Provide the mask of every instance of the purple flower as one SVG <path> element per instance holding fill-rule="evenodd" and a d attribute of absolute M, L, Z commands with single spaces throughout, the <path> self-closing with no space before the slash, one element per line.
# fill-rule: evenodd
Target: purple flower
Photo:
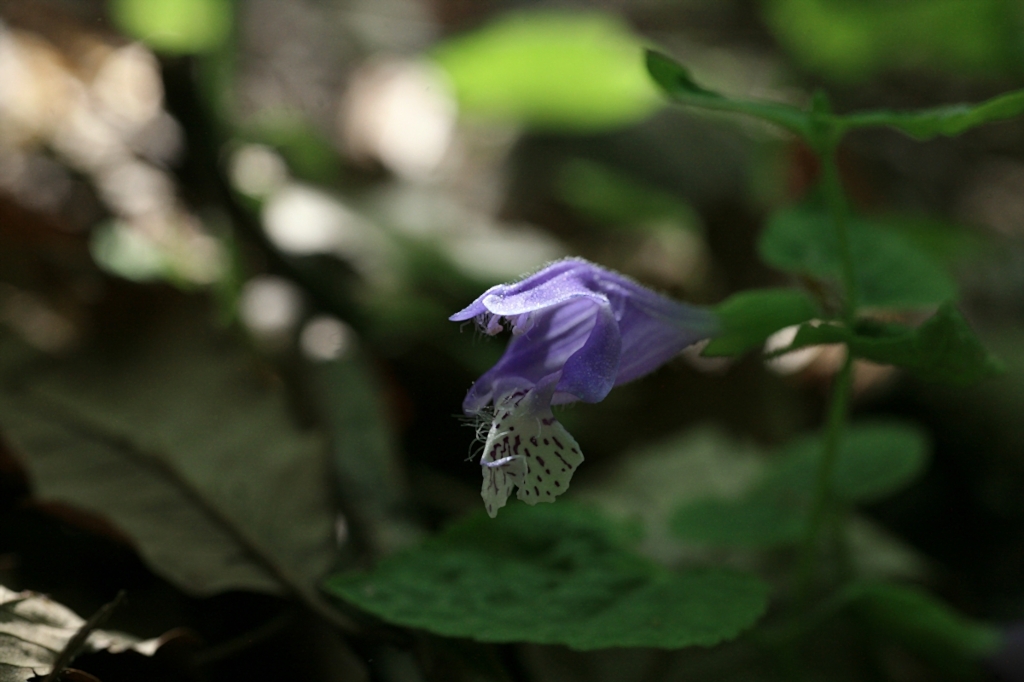
<path fill-rule="evenodd" d="M 492 518 L 505 503 L 513 485 L 519 487 L 517 497 L 531 504 L 550 500 L 565 491 L 575 468 L 584 460 L 577 443 L 553 417 L 550 405 L 578 401 L 599 402 L 614 386 L 634 380 L 656 369 L 688 346 L 714 334 L 717 324 L 713 313 L 663 297 L 624 276 L 576 257 L 557 261 L 519 282 L 491 287 L 468 307 L 448 318 L 456 322 L 474 319 L 482 330 L 493 335 L 502 330 L 502 322 L 511 329 L 513 337 L 502 359 L 473 384 L 462 406 L 465 413 L 476 416 L 493 405 L 494 416 L 481 460 L 484 471 L 483 499 Z"/>

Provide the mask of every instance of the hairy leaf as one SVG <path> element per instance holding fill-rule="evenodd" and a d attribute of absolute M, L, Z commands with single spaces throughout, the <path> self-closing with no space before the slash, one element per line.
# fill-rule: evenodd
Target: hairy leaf
<path fill-rule="evenodd" d="M 634 646 L 673 648 L 694 645 L 712 645 L 735 636 L 758 620 L 766 605 L 767 586 L 754 576 L 723 569 L 703 569 L 673 573 L 622 547 L 611 528 L 590 510 L 563 504 L 532 507 L 517 504 L 492 521 L 481 512 L 461 521 L 417 549 L 386 560 L 369 573 L 336 575 L 327 582 L 326 590 L 390 622 L 456 637 L 467 637 L 483 641 L 564 644 L 576 649 Z"/>

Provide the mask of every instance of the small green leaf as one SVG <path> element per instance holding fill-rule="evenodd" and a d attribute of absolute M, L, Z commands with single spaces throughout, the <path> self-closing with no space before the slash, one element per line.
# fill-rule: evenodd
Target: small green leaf
<path fill-rule="evenodd" d="M 662 53 L 649 49 L 646 53 L 647 68 L 652 78 L 671 99 L 682 104 L 710 110 L 740 113 L 763 119 L 780 126 L 805 138 L 811 137 L 811 119 L 809 113 L 795 107 L 778 103 L 732 99 L 704 88 L 695 83 L 686 68 Z"/>
<path fill-rule="evenodd" d="M 818 308 L 807 295 L 794 289 L 779 288 L 743 291 L 730 297 L 715 308 L 722 326 L 722 334 L 711 341 L 702 352 L 703 356 L 730 356 L 739 355 L 762 345 L 768 336 L 782 328 L 804 322 L 818 314 Z"/>
<path fill-rule="evenodd" d="M 888 325 L 870 330 L 862 329 L 853 335 L 844 325 L 832 324 L 815 326 L 808 324 L 802 325 L 787 351 L 813 345 L 836 343 L 847 343 L 854 356 L 877 363 L 901 366 L 923 380 L 940 382 L 960 386 L 968 386 L 1004 372 L 1004 364 L 984 347 L 973 332 L 967 322 L 952 304 L 944 304 L 935 314 L 916 329 L 895 325 Z"/>
<path fill-rule="evenodd" d="M 444 42 L 434 49 L 432 56 L 451 80 L 461 108 L 466 113 L 508 119 L 544 128 L 590 131 L 612 128 L 637 122 L 654 112 L 660 105 L 656 90 L 645 74 L 640 60 L 641 42 L 629 29 L 614 17 L 594 12 L 574 13 L 547 10 L 510 14 L 480 29 Z"/>
<path fill-rule="evenodd" d="M 705 569 L 673 573 L 621 547 L 611 527 L 591 511 L 563 504 L 532 507 L 516 504 L 491 521 L 481 512 L 461 521 L 417 549 L 387 559 L 369 573 L 334 575 L 326 584 L 327 591 L 387 621 L 448 636 L 473 638 L 481 641 L 562 644 L 582 650 L 619 646 L 674 648 L 695 645 L 709 646 L 734 637 L 758 620 L 766 606 L 767 586 L 754 576 L 723 569 Z"/>
<path fill-rule="evenodd" d="M 857 356 L 877 363 L 898 365 L 907 369 L 922 379 L 962 386 L 967 386 L 1001 373 L 1004 366 L 979 341 L 964 318 L 952 304 L 946 304 L 915 330 L 909 330 L 891 336 L 873 337 L 855 336 L 851 341 L 851 348 Z"/>
<path fill-rule="evenodd" d="M 814 492 L 823 444 L 821 435 L 812 435 L 791 443 L 768 469 L 760 482 L 746 494 L 736 499 L 709 499 L 688 503 L 677 508 L 671 519 L 671 527 L 676 536 L 688 542 L 707 546 L 761 549 L 798 543 L 802 537 Z M 919 430 L 909 425 L 893 422 L 860 423 L 848 429 L 841 443 L 834 472 L 833 489 L 839 498 L 851 503 L 874 501 L 892 493 L 909 483 L 922 472 L 927 461 L 927 440 Z"/>
<path fill-rule="evenodd" d="M 834 471 L 833 488 L 837 497 L 850 502 L 871 502 L 885 497 L 902 488 L 922 473 L 927 462 L 929 449 L 926 437 L 920 430 L 908 424 L 896 422 L 858 423 L 847 430 L 841 443 Z M 766 487 L 802 491 L 809 495 L 813 491 L 823 445 L 821 435 L 814 435 L 797 440 L 788 446 L 783 457 L 769 475 Z"/>
<path fill-rule="evenodd" d="M 973 678 L 979 676 L 979 660 L 995 652 L 1002 642 L 1002 637 L 995 627 L 972 620 L 952 610 L 949 606 L 914 586 L 882 583 L 852 584 L 844 596 L 865 623 L 888 641 L 897 641 L 951 678 Z"/>
<path fill-rule="evenodd" d="M 859 304 L 864 306 L 882 308 L 906 308 L 925 307 L 953 299 L 956 295 L 956 287 L 949 275 L 931 258 L 898 233 L 881 228 L 869 220 L 852 217 L 847 222 L 857 278 Z M 759 252 L 765 262 L 783 271 L 837 283 L 841 279 L 842 267 L 839 242 L 833 222 L 824 211 L 810 203 L 777 212 L 770 220 L 759 241 Z"/>
<path fill-rule="evenodd" d="M 892 127 L 920 140 L 930 139 L 940 135 L 954 137 L 966 131 L 984 124 L 1019 117 L 1024 111 L 1024 89 L 997 96 L 978 104 L 955 104 L 920 111 L 896 112 L 887 110 L 862 112 L 843 117 L 840 124 L 845 129 L 872 127 Z"/>

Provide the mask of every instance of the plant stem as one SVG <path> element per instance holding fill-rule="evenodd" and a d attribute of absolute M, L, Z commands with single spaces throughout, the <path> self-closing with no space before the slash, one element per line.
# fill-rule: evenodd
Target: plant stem
<path fill-rule="evenodd" d="M 853 323 L 858 305 L 858 295 L 852 248 L 849 232 L 846 202 L 840 180 L 836 156 L 837 142 L 832 135 L 825 135 L 826 141 L 818 149 L 822 166 L 822 189 L 833 224 L 838 242 L 844 299 L 843 316 L 848 325 Z"/>
<path fill-rule="evenodd" d="M 821 457 L 817 474 L 813 499 L 803 544 L 797 591 L 797 602 L 805 605 L 813 586 L 814 570 L 818 555 L 819 541 L 829 508 L 832 495 L 832 483 L 840 446 L 841 437 L 846 425 L 848 404 L 852 382 L 853 357 L 848 352 L 834 383 Z"/>
<path fill-rule="evenodd" d="M 823 445 L 817 473 L 814 493 L 803 544 L 796 588 L 796 606 L 805 607 L 812 591 L 822 532 L 831 506 L 834 474 L 843 432 L 846 426 L 848 407 L 852 384 L 853 358 L 848 347 L 844 360 L 833 386 Z M 858 304 L 856 276 L 850 238 L 846 202 L 840 180 L 836 156 L 838 143 L 842 133 L 830 113 L 827 100 L 822 93 L 815 106 L 824 116 L 818 119 L 818 134 L 814 146 L 819 155 L 822 169 L 821 187 L 830 214 L 838 245 L 842 271 L 843 304 L 843 319 L 851 329 L 855 321 Z"/>

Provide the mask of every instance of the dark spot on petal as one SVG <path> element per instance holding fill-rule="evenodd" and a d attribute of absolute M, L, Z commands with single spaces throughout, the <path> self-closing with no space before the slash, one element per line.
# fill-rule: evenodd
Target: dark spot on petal
<path fill-rule="evenodd" d="M 550 444 L 549 440 L 545 438 L 543 442 L 544 442 L 545 445 L 549 445 Z"/>
<path fill-rule="evenodd" d="M 560 487 L 560 482 L 558 481 L 554 481 L 555 486 Z"/>
<path fill-rule="evenodd" d="M 543 480 L 541 476 L 539 475 L 536 477 L 538 482 L 542 482 Z"/>
<path fill-rule="evenodd" d="M 539 488 L 535 486 L 534 490 L 535 492 L 535 494 L 539 495 Z"/>
<path fill-rule="evenodd" d="M 545 463 L 542 457 L 538 455 L 537 459 L 539 463 L 541 466 L 545 466 Z"/>
<path fill-rule="evenodd" d="M 551 473 L 550 469 L 545 469 L 545 472 L 550 475 Z"/>
<path fill-rule="evenodd" d="M 564 449 L 564 447 L 556 437 L 552 437 L 553 442 L 555 443 L 558 448 L 563 449 Z"/>
<path fill-rule="evenodd" d="M 531 443 L 535 446 L 539 446 L 538 440 L 535 436 L 531 436 L 530 439 Z"/>
<path fill-rule="evenodd" d="M 550 496 L 553 494 L 549 491 L 546 491 L 546 493 L 549 497 Z"/>

